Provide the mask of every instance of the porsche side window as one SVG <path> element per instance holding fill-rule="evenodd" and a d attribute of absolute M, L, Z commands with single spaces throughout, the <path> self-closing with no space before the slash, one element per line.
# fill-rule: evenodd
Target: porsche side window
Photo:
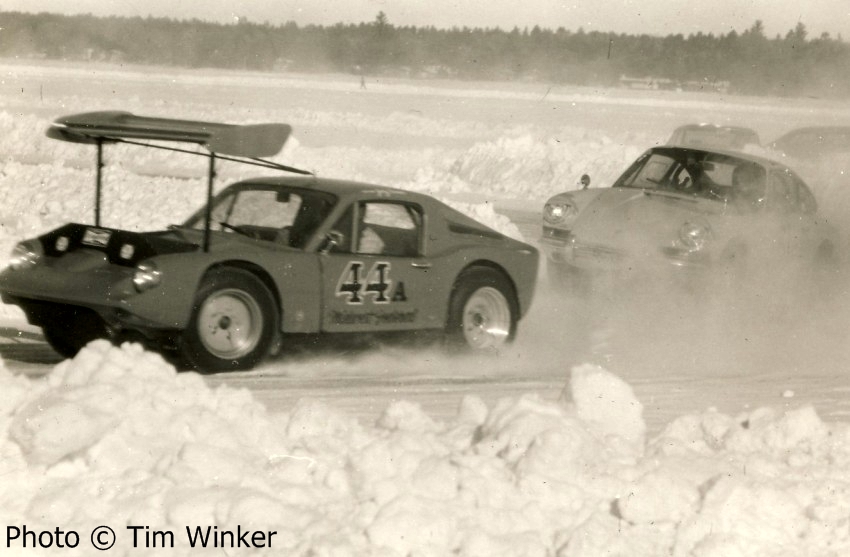
<path fill-rule="evenodd" d="M 784 174 L 780 172 L 772 172 L 770 182 L 769 209 L 776 212 L 783 213 L 792 213 L 796 201 L 793 189 L 790 182 Z"/>
<path fill-rule="evenodd" d="M 798 197 L 801 211 L 805 214 L 812 214 L 817 212 L 817 204 L 816 199 L 813 194 L 805 184 L 798 178 L 794 177 L 794 182 L 797 186 L 798 190 Z"/>
<path fill-rule="evenodd" d="M 367 254 L 379 254 L 395 256 L 413 257 L 417 255 L 419 251 L 422 217 L 418 208 L 406 204 L 387 202 L 365 202 L 360 204 L 359 209 L 360 221 L 357 228 L 357 252 Z"/>
<path fill-rule="evenodd" d="M 793 213 L 814 213 L 816 210 L 816 203 L 814 197 L 805 185 L 794 175 L 788 170 L 772 172 L 775 186 L 775 191 L 777 195 L 775 202 L 776 209 L 782 212 Z"/>

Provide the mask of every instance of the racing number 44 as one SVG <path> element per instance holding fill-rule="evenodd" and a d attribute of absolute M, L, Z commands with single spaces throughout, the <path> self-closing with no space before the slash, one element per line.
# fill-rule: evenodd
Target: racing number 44
<path fill-rule="evenodd" d="M 390 279 L 391 262 L 381 261 L 374 263 L 369 271 L 364 275 L 364 263 L 359 261 L 351 261 L 346 267 L 341 275 L 337 285 L 336 294 L 339 297 L 347 296 L 346 304 L 362 304 L 365 297 L 371 297 L 372 302 L 382 304 L 407 301 L 404 285 L 403 281 L 394 281 Z"/>

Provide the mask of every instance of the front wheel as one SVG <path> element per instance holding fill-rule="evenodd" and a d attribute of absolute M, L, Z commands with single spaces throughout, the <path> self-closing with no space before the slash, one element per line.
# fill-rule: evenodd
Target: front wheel
<path fill-rule="evenodd" d="M 71 308 L 60 311 L 51 317 L 49 322 L 42 323 L 42 332 L 48 344 L 59 354 L 65 358 L 72 358 L 91 341 L 102 338 L 109 338 L 110 334 L 104 322 L 96 312 L 85 308 Z"/>
<path fill-rule="evenodd" d="M 473 267 L 461 273 L 456 282 L 450 302 L 448 320 L 446 330 L 449 345 L 479 351 L 497 349 L 513 340 L 516 333 L 518 306 L 513 286 L 501 272 L 485 267 Z"/>
<path fill-rule="evenodd" d="M 267 287 L 254 275 L 242 269 L 222 268 L 207 273 L 195 297 L 194 310 L 188 326 L 181 336 L 180 351 L 183 360 L 198 371 L 209 372 L 250 369 L 267 355 L 275 338 L 278 316 L 274 297 Z"/>

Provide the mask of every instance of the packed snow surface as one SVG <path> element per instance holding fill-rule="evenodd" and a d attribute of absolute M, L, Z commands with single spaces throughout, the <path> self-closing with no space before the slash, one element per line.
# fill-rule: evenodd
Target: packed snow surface
<path fill-rule="evenodd" d="M 545 401 L 530 395 L 507 398 L 490 408 L 473 395 L 464 400 L 452 420 L 436 422 L 415 405 L 402 401 L 387 407 L 375 424 L 361 424 L 316 401 L 304 400 L 289 412 L 271 415 L 245 391 L 210 387 L 196 373 L 178 373 L 158 356 L 128 343 L 119 348 L 98 340 L 73 359 L 60 364 L 41 382 L 0 371 L 3 398 L 0 408 L 0 521 L 36 532 L 61 530 L 80 533 L 80 545 L 61 554 L 91 555 L 89 531 L 106 524 L 117 533 L 112 555 L 194 555 L 188 532 L 215 526 L 221 531 L 263 532 L 263 546 L 226 548 L 225 555 L 539 556 L 668 555 L 680 556 L 846 555 L 850 548 L 850 524 L 845 503 L 850 492 L 850 429 L 845 424 L 827 426 L 810 406 L 782 414 L 764 408 L 734 417 L 710 411 L 678 418 L 653 440 L 645 439 L 641 405 L 628 385 L 599 366 L 584 365 L 565 372 L 565 389 L 560 401 Z M 0 543 L 24 555 L 22 540 L 4 535 Z M 141 526 L 173 537 L 145 537 Z"/>
<path fill-rule="evenodd" d="M 632 387 L 601 358 L 592 363 L 563 365 L 563 393 L 557 401 L 521 392 L 490 404 L 470 393 L 450 417 L 437 419 L 409 400 L 392 403 L 373 421 L 361 421 L 323 402 L 306 398 L 285 411 L 271 412 L 246 391 L 212 384 L 194 373 L 178 373 L 158 356 L 131 344 L 116 347 L 97 341 L 41 378 L 28 378 L 0 366 L 0 550 L 10 555 L 92 555 L 91 531 L 105 524 L 117 535 L 109 555 L 518 556 L 837 557 L 850 554 L 850 429 L 846 422 L 822 420 L 814 406 L 754 407 L 733 415 L 698 406 L 650 434 L 643 411 L 657 400 L 639 400 Z M 768 138 L 798 123 L 850 121 L 850 110 L 828 102 L 744 99 L 555 88 L 538 90 L 527 84 L 418 84 L 372 80 L 364 93 L 350 76 L 315 77 L 9 63 L 0 67 L 0 264 L 16 242 L 70 221 L 91 221 L 94 152 L 90 147 L 48 140 L 42 132 L 59 115 L 114 108 L 146 115 L 231 122 L 289 122 L 297 131 L 278 160 L 326 175 L 390 184 L 435 195 L 508 235 L 537 240 L 505 216 L 506 211 L 538 211 L 549 195 L 575 188 L 581 173 L 591 174 L 593 188 L 606 186 L 645 148 L 665 141 L 674 125 L 696 121 L 747 122 Z M 813 349 L 846 347 L 846 319 L 833 312 L 822 323 L 777 306 L 773 290 L 766 305 L 730 308 L 748 319 L 718 328 L 707 311 L 697 319 L 658 297 L 637 312 L 614 314 L 552 299 L 521 323 L 520 334 L 543 339 L 520 347 L 555 366 L 583 331 L 555 326 L 575 308 L 588 308 L 589 341 L 603 348 L 625 335 L 637 340 L 612 361 L 619 369 L 657 367 L 656 375 L 676 374 L 689 364 L 721 384 L 758 367 L 762 382 L 777 389 L 777 404 L 796 398 L 788 382 L 771 380 L 770 367 L 786 359 L 797 373 L 813 365 Z M 110 145 L 104 171 L 104 225 L 137 230 L 159 228 L 184 219 L 197 207 L 205 192 L 204 165 L 191 157 Z M 849 209 L 842 166 L 803 168 L 827 216 L 839 222 Z M 216 527 L 224 548 L 192 549 L 188 535 Z M 221 165 L 219 185 L 257 173 L 240 167 Z M 56 550 L 55 529 L 79 534 L 78 547 Z M 838 351 L 823 359 L 838 373 L 846 371 L 846 353 Z M 252 547 L 231 547 L 246 530 L 259 535 Z M 751 349 L 758 343 L 783 345 L 771 358 Z M 761 336 L 760 327 L 771 321 L 791 329 L 792 340 L 774 328 Z M 3 318 L 21 318 L 13 307 L 2 307 Z M 32 548 L 35 540 L 53 542 L 53 550 Z M 498 374 L 514 365 L 507 357 L 498 362 Z M 310 360 L 300 363 L 297 374 L 309 375 Z M 34 538 L 15 535 L 26 526 Z"/>

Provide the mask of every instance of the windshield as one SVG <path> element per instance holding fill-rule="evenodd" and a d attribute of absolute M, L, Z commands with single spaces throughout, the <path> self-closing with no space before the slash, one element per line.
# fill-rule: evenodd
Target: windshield
<path fill-rule="evenodd" d="M 257 239 L 277 242 L 294 247 L 304 247 L 329 214 L 337 200 L 332 195 L 307 189 L 259 184 L 239 184 L 228 188 L 213 199 L 211 210 L 211 230 L 233 233 L 240 233 Z M 203 230 L 205 221 L 205 212 L 203 208 L 185 222 L 185 227 Z"/>
<path fill-rule="evenodd" d="M 733 202 L 763 199 L 766 191 L 766 173 L 764 168 L 757 163 L 724 154 L 682 149 L 652 151 L 638 159 L 614 185 L 614 187 L 629 187 L 647 190 L 675 192 L 725 202 Z"/>

